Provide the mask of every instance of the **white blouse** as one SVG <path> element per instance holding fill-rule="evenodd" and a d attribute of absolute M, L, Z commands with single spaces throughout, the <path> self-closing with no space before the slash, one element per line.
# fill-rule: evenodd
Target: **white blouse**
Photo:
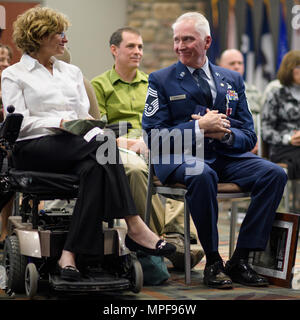
<path fill-rule="evenodd" d="M 83 76 L 79 68 L 75 66 L 53 58 L 53 75 L 41 64 L 37 60 L 26 54 L 24 54 L 19 62 L 5 69 L 2 73 L 2 97 L 5 114 L 8 106 L 12 104 L 15 108 L 15 112 L 23 114 L 24 117 L 18 141 L 28 139 L 30 139 L 52 134 L 46 127 L 59 127 L 62 119 L 67 120 L 85 119 L 90 117 L 88 112 L 90 107 L 89 100 L 84 85 Z"/>

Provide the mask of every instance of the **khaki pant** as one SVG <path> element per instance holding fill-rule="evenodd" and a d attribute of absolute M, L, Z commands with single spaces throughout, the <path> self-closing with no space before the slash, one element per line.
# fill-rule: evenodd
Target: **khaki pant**
<path fill-rule="evenodd" d="M 183 202 L 170 199 L 166 199 L 166 204 L 165 207 L 157 194 L 156 193 L 152 198 L 152 210 L 150 218 L 150 229 L 158 235 L 165 233 L 173 232 L 184 233 L 183 225 L 184 213 L 184 206 Z M 129 180 L 130 188 L 138 212 L 144 221 L 145 215 L 145 211 L 147 191 L 148 171 L 148 166 L 142 158 L 136 154 L 120 150 L 121 157 L 125 170 L 127 176 Z M 191 218 L 191 236 L 196 237 L 196 230 Z"/>
<path fill-rule="evenodd" d="M 170 199 L 166 199 L 165 216 L 165 222 L 164 233 L 170 233 L 174 232 L 182 234 L 184 234 L 184 204 L 182 201 L 178 201 Z M 195 239 L 199 238 L 197 236 L 197 231 L 193 222 L 192 218 L 190 216 L 190 234 L 191 238 Z"/>

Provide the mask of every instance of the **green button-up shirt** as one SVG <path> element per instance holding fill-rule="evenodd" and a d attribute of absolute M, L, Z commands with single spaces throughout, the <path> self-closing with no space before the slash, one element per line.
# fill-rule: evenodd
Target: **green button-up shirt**
<path fill-rule="evenodd" d="M 127 82 L 121 79 L 113 66 L 113 68 L 92 79 L 91 84 L 93 85 L 96 95 L 101 115 L 101 119 L 110 124 L 119 122 L 120 121 L 127 121 L 131 123 L 133 128 L 141 130 L 142 126 L 142 118 L 146 97 L 148 85 L 148 75 L 138 69 L 135 79 L 131 82 Z"/>

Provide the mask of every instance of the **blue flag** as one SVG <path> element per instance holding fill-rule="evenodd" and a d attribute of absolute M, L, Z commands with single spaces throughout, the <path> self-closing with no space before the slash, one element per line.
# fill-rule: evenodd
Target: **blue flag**
<path fill-rule="evenodd" d="M 247 1 L 246 8 L 246 27 L 245 32 L 242 36 L 241 52 L 243 53 L 244 59 L 245 69 L 244 76 L 244 80 L 250 84 L 254 83 L 254 66 L 255 68 L 254 62 L 255 58 L 254 45 L 253 26 L 252 19 L 252 14 L 251 7 Z"/>
<path fill-rule="evenodd" d="M 207 53 L 209 59 L 213 64 L 217 64 L 217 60 L 219 56 L 220 52 L 219 39 L 218 30 L 214 27 L 212 27 L 211 30 L 212 42 L 210 47 Z"/>
<path fill-rule="evenodd" d="M 217 64 L 217 60 L 220 54 L 219 36 L 218 19 L 218 3 L 216 0 L 212 0 L 210 4 L 211 14 L 212 23 L 211 24 L 211 30 L 212 42 L 210 47 L 207 53 L 207 55 L 209 59 L 213 64 Z"/>
<path fill-rule="evenodd" d="M 283 57 L 289 50 L 287 35 L 287 30 L 285 22 L 283 10 L 282 3 L 280 3 L 280 12 L 279 31 L 278 43 L 277 52 L 277 56 L 276 71 L 278 70 Z"/>

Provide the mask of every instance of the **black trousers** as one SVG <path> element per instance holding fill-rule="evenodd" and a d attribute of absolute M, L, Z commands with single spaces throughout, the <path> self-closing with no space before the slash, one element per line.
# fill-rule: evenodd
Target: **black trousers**
<path fill-rule="evenodd" d="M 136 208 L 130 192 L 128 181 L 122 164 L 109 164 L 101 165 L 97 162 L 95 154 L 98 148 L 102 143 L 93 139 L 88 143 L 80 136 L 68 134 L 62 134 L 53 136 L 46 136 L 35 139 L 21 141 L 17 143 L 13 152 L 13 159 L 16 169 L 23 170 L 77 174 L 79 177 L 79 193 L 74 209 L 67 239 L 65 244 L 64 249 L 79 254 L 101 254 L 101 222 L 116 218 L 123 218 L 129 215 L 136 215 Z"/>
<path fill-rule="evenodd" d="M 288 166 L 288 175 L 289 179 L 299 179 L 300 177 L 300 147 L 298 146 L 290 146 L 292 145 L 285 146 L 279 145 L 281 146 L 270 146 L 270 159 L 272 162 L 281 163 L 286 163 Z"/>

